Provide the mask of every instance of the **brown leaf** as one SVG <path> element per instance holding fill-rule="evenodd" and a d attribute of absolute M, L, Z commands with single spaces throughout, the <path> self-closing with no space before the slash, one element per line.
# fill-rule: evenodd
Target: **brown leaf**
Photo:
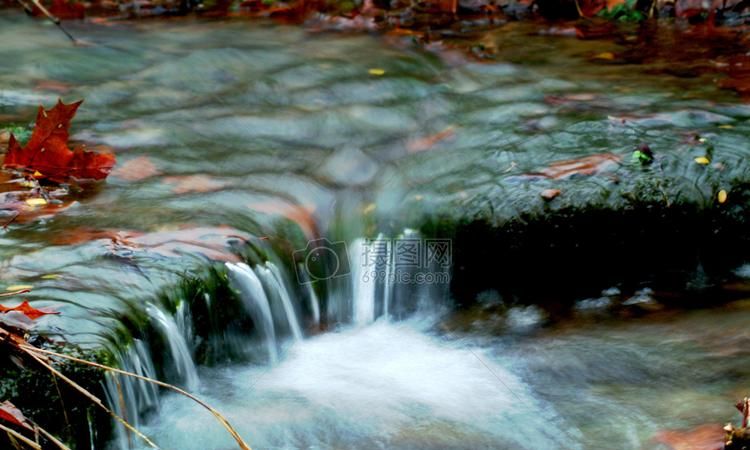
<path fill-rule="evenodd" d="M 657 442 L 665 445 L 672 450 L 722 450 L 724 446 L 725 432 L 722 425 L 710 424 L 700 426 L 687 430 L 667 430 L 658 432 L 653 439 Z"/>
<path fill-rule="evenodd" d="M 206 175 L 198 174 L 193 175 L 164 177 L 164 181 L 167 183 L 174 184 L 172 191 L 177 194 L 196 193 L 202 193 L 216 191 L 226 187 L 226 183 L 222 181 L 212 178 Z"/>
<path fill-rule="evenodd" d="M 112 171 L 112 175 L 118 178 L 128 181 L 139 181 L 159 175 L 161 173 L 159 170 L 147 156 L 141 156 L 129 160 L 122 164 Z"/>
<path fill-rule="evenodd" d="M 562 193 L 559 189 L 546 189 L 539 194 L 547 201 L 551 201 Z"/>
<path fill-rule="evenodd" d="M 602 153 L 574 159 L 557 161 L 542 169 L 537 172 L 533 172 L 525 175 L 527 177 L 542 177 L 552 179 L 559 179 L 568 178 L 577 175 L 589 176 L 609 170 L 618 164 L 621 160 L 620 156 L 610 153 Z"/>
<path fill-rule="evenodd" d="M 437 144 L 444 140 L 452 138 L 455 134 L 453 126 L 450 126 L 435 134 L 412 140 L 407 143 L 407 149 L 409 153 L 415 153 L 429 150 Z"/>

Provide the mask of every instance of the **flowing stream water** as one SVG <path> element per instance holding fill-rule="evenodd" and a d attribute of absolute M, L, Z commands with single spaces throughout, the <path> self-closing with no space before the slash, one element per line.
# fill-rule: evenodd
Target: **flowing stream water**
<path fill-rule="evenodd" d="M 0 284 L 33 284 L 29 298 L 36 306 L 54 306 L 62 314 L 48 317 L 39 325 L 85 346 L 110 348 L 124 369 L 178 383 L 222 411 L 254 448 L 639 449 L 659 447 L 653 438 L 660 430 L 731 421 L 733 400 L 745 394 L 750 376 L 750 311 L 744 302 L 719 310 L 665 312 L 642 318 L 579 319 L 547 326 L 545 312 L 533 306 L 512 306 L 500 317 L 453 314 L 447 283 L 393 283 L 394 265 L 383 264 L 386 282 L 367 281 L 362 259 L 367 236 L 381 242 L 397 237 L 420 238 L 397 220 L 405 197 L 429 203 L 492 180 L 468 167 L 466 161 L 522 173 L 546 162 L 606 151 L 627 153 L 644 137 L 663 153 L 675 152 L 691 132 L 710 136 L 716 148 L 741 159 L 747 156 L 750 108 L 728 92 L 717 89 L 709 72 L 687 78 L 664 75 L 665 58 L 640 65 L 614 65 L 591 57 L 620 45 L 541 34 L 537 25 L 512 24 L 474 38 L 499 51 L 497 61 L 479 63 L 450 51 L 433 53 L 413 46 L 408 39 L 306 32 L 301 28 L 262 22 L 184 20 L 69 24 L 69 29 L 89 45 L 72 47 L 53 26 L 12 12 L 0 12 L 0 124 L 26 125 L 34 117 L 37 105 L 85 99 L 73 126 L 74 140 L 114 147 L 120 168 L 94 193 L 80 198 L 64 212 L 0 231 Z M 142 382 L 108 379 L 109 402 L 166 449 L 233 449 L 232 438 L 197 405 Z M 245 355 L 198 365 L 195 305 L 180 301 L 167 305 L 155 301 L 189 272 L 220 260 L 226 283 L 239 293 L 242 314 L 252 321 L 252 337 L 232 329 L 220 330 L 222 351 Z M 325 281 L 325 290 L 313 290 L 309 273 L 288 262 L 293 252 L 318 236 L 346 244 L 350 273 Z M 414 166 L 434 174 L 441 189 L 411 185 Z M 611 293 L 580 301 L 578 311 L 597 311 Z M 243 260 L 227 250 L 227 243 L 240 247 L 249 241 L 257 254 Z M 222 298 L 206 295 L 199 300 L 216 313 L 225 308 Z M 487 291 L 479 304 L 500 305 L 509 300 Z M 129 439 L 121 431 L 109 446 L 127 449 Z M 159 346 L 136 334 L 134 323 L 149 330 Z M 637 118 L 625 132 L 615 125 L 621 116 Z"/>

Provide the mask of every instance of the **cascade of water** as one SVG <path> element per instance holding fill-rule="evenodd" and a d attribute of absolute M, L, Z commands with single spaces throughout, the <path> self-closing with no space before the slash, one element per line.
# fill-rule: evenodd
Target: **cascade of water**
<path fill-rule="evenodd" d="M 177 376 L 180 382 L 189 390 L 196 390 L 199 384 L 199 380 L 196 368 L 192 357 L 192 353 L 189 349 L 184 335 L 179 329 L 173 317 L 164 313 L 161 309 L 151 305 L 146 309 L 156 328 L 160 330 L 164 341 L 168 345 L 174 372 Z"/>
<path fill-rule="evenodd" d="M 382 282 L 383 312 L 383 317 L 388 320 L 390 313 L 390 305 L 393 285 L 394 269 L 394 264 L 395 264 L 392 244 L 387 246 L 387 259 L 384 270 L 384 276 Z M 377 237 L 381 242 L 386 238 L 382 234 Z"/>
<path fill-rule="evenodd" d="M 371 324 L 379 317 L 401 318 L 423 308 L 422 300 L 427 297 L 432 298 L 429 285 L 401 280 L 395 276 L 400 269 L 395 265 L 393 242 L 381 235 L 374 240 L 356 239 L 350 244 L 348 253 L 351 272 L 347 277 L 339 275 L 326 281 L 326 297 L 321 304 L 311 283 L 306 283 L 309 320 L 318 325 L 324 314 L 329 324 L 353 323 L 360 326 Z M 279 266 L 267 260 L 257 262 L 252 268 L 246 263 L 226 263 L 230 284 L 239 290 L 242 307 L 252 321 L 270 364 L 277 365 L 279 358 L 279 337 L 290 335 L 296 342 L 303 339 L 300 299 L 294 298 L 287 279 Z M 180 300 L 173 316 L 153 304 L 146 308 L 151 328 L 162 342 L 168 355 L 155 361 L 166 361 L 166 376 L 192 390 L 198 386 L 199 380 L 189 343 L 194 341 L 194 328 L 191 305 Z M 159 408 L 158 390 L 153 385 L 135 379 L 106 377 L 107 399 L 117 413 L 137 424 L 139 416 Z M 147 342 L 135 338 L 132 344 L 114 352 L 123 369 L 155 379 L 162 370 L 157 371 Z M 203 302 L 209 310 L 222 306 L 204 292 Z M 417 233 L 406 231 L 403 235 L 410 239 L 419 239 Z M 246 346 L 245 336 L 237 336 L 239 346 Z M 118 427 L 119 439 L 127 439 L 127 435 Z M 127 440 L 120 440 L 120 448 L 127 448 Z M 321 312 L 321 305 L 327 309 Z"/>
<path fill-rule="evenodd" d="M 107 402 L 114 413 L 124 418 L 138 429 L 141 415 L 158 409 L 159 403 L 158 389 L 155 385 L 132 377 L 123 377 L 109 373 L 105 374 L 105 393 Z M 122 347 L 117 346 L 112 349 L 113 354 L 119 363 L 120 369 L 153 379 L 157 377 L 152 358 L 147 345 L 139 339 L 134 339 L 131 345 Z M 115 435 L 119 448 L 125 449 L 130 447 L 128 432 L 119 424 L 115 425 Z"/>
<path fill-rule="evenodd" d="M 303 336 L 302 332 L 293 303 L 285 284 L 284 279 L 280 270 L 276 265 L 269 261 L 265 264 L 272 276 L 271 280 L 273 281 L 282 303 L 288 323 L 293 335 L 296 340 L 301 340 Z"/>
<path fill-rule="evenodd" d="M 320 315 L 321 317 L 320 308 L 320 302 L 315 290 L 310 282 L 306 282 L 305 286 L 307 290 L 308 300 L 310 304 L 310 309 L 312 313 L 312 317 L 313 323 L 316 326 L 320 325 Z"/>
<path fill-rule="evenodd" d="M 353 318 L 354 323 L 360 325 L 365 325 L 373 322 L 375 318 L 376 280 L 375 267 L 371 267 L 368 260 L 370 256 L 368 253 L 369 245 L 365 240 L 360 238 L 353 241 L 350 247 L 351 277 L 352 288 Z"/>
<path fill-rule="evenodd" d="M 267 350 L 269 360 L 273 364 L 277 363 L 278 359 L 278 350 L 276 344 L 276 335 L 269 301 L 264 291 L 263 286 L 260 280 L 253 270 L 246 263 L 226 263 L 230 276 L 231 281 L 239 288 L 242 294 L 241 298 L 248 313 L 261 334 Z"/>

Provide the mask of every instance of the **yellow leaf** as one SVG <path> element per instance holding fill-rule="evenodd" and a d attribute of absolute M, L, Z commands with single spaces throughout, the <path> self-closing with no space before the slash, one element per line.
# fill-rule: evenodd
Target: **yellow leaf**
<path fill-rule="evenodd" d="M 40 277 L 43 279 L 51 279 L 53 280 L 62 278 L 61 275 L 57 274 L 47 274 Z"/>
<path fill-rule="evenodd" d="M 373 203 L 369 203 L 363 210 L 363 214 L 368 214 L 372 212 L 376 209 L 376 205 Z"/>
<path fill-rule="evenodd" d="M 369 74 L 375 76 L 381 76 L 385 74 L 386 73 L 384 69 L 380 68 L 372 68 L 368 70 L 368 72 Z"/>
<path fill-rule="evenodd" d="M 41 172 L 37 171 L 36 170 L 33 174 L 33 177 L 43 177 L 43 174 Z"/>
<path fill-rule="evenodd" d="M 30 206 L 42 206 L 47 204 L 46 200 L 42 198 L 31 198 L 26 200 L 26 204 Z"/>
<path fill-rule="evenodd" d="M 733 129 L 734 127 L 733 125 L 727 124 L 722 124 L 724 125 L 719 125 L 719 128 L 724 129 Z"/>
<path fill-rule="evenodd" d="M 594 59 L 609 60 L 613 60 L 615 59 L 615 55 L 611 52 L 604 52 L 598 54 L 594 56 Z"/>
<path fill-rule="evenodd" d="M 722 204 L 726 202 L 728 197 L 728 194 L 726 190 L 720 190 L 717 196 L 717 199 L 720 204 Z"/>
<path fill-rule="evenodd" d="M 32 289 L 34 285 L 12 285 L 6 287 L 6 291 L 10 292 L 12 291 L 16 291 L 28 289 Z"/>
<path fill-rule="evenodd" d="M 703 156 L 699 157 L 697 157 L 695 158 L 695 162 L 702 165 L 706 165 L 710 163 L 710 161 L 707 157 Z"/>

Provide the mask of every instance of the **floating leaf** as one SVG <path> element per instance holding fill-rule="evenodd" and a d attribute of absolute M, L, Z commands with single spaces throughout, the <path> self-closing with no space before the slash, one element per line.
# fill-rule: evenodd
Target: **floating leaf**
<path fill-rule="evenodd" d="M 620 156 L 610 153 L 602 153 L 574 159 L 558 161 L 552 163 L 547 167 L 540 169 L 539 171 L 526 174 L 522 177 L 542 177 L 552 179 L 560 179 L 572 177 L 578 175 L 592 175 L 607 171 L 617 166 L 621 160 Z"/>
<path fill-rule="evenodd" d="M 726 202 L 728 198 L 728 194 L 726 190 L 720 190 L 717 195 L 717 199 L 720 204 L 722 204 Z"/>
<path fill-rule="evenodd" d="M 0 312 L 6 313 L 11 311 L 15 311 L 19 312 L 23 314 L 31 320 L 35 320 L 45 315 L 54 314 L 59 314 L 59 312 L 51 311 L 46 311 L 38 309 L 32 307 L 26 299 L 21 304 L 14 307 L 6 307 L 0 304 Z"/>
<path fill-rule="evenodd" d="M 437 133 L 429 136 L 412 140 L 409 141 L 406 146 L 408 152 L 413 153 L 421 152 L 430 149 L 440 142 L 455 136 L 454 128 L 450 126 Z"/>
<path fill-rule="evenodd" d="M 146 156 L 141 156 L 131 159 L 120 165 L 112 172 L 112 175 L 118 178 L 128 181 L 138 181 L 153 177 L 161 173 L 154 163 Z"/>
<path fill-rule="evenodd" d="M 228 186 L 225 182 L 218 180 L 206 175 L 198 174 L 193 175 L 175 176 L 165 177 L 163 181 L 174 185 L 172 191 L 177 194 L 196 193 L 202 193 L 216 191 Z"/>
<path fill-rule="evenodd" d="M 15 291 L 31 289 L 33 288 L 33 285 L 24 285 L 20 284 L 18 285 L 13 285 L 6 287 L 6 291 L 10 292 L 11 291 Z"/>
<path fill-rule="evenodd" d="M 4 162 L 4 167 L 33 171 L 37 177 L 43 176 L 56 181 L 64 181 L 71 177 L 82 179 L 93 179 L 98 180 L 106 178 L 115 163 L 115 156 L 110 153 L 91 152 L 81 148 L 71 151 L 68 147 L 69 130 L 71 121 L 82 101 L 66 105 L 59 101 L 51 110 L 46 110 L 40 105 L 33 133 L 27 144 L 22 148 L 13 134 L 8 141 L 8 150 Z"/>
<path fill-rule="evenodd" d="M 33 207 L 36 206 L 43 206 L 47 204 L 48 202 L 43 198 L 30 198 L 25 200 L 26 204 Z"/>
<path fill-rule="evenodd" d="M 372 68 L 368 70 L 368 72 L 369 74 L 375 76 L 383 76 L 386 72 L 384 69 L 380 68 Z"/>
<path fill-rule="evenodd" d="M 696 163 L 702 165 L 706 165 L 710 164 L 710 159 L 705 156 L 699 156 L 701 157 L 697 157 L 694 159 Z"/>
<path fill-rule="evenodd" d="M 647 165 L 652 163 L 654 159 L 654 155 L 648 144 L 641 144 L 638 149 L 634 151 L 632 157 L 633 161 L 639 163 L 643 165 Z"/>
<path fill-rule="evenodd" d="M 546 201 L 550 201 L 562 194 L 561 193 L 560 189 L 546 189 L 540 193 L 541 197 Z"/>
<path fill-rule="evenodd" d="M 657 433 L 654 439 L 657 442 L 665 445 L 672 450 L 720 450 L 724 448 L 724 443 L 725 433 L 721 425 L 704 425 L 688 430 L 667 430 Z"/>

